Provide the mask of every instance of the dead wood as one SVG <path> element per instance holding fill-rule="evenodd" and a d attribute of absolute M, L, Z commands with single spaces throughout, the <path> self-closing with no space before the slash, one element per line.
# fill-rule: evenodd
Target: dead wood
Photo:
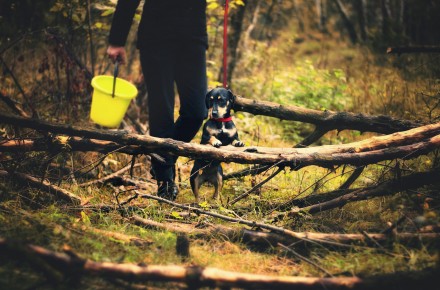
<path fill-rule="evenodd" d="M 369 245 L 376 247 L 377 244 L 384 245 L 389 242 L 396 241 L 406 246 L 410 246 L 419 245 L 420 242 L 427 243 L 437 243 L 440 236 L 438 233 L 397 233 L 394 235 L 390 235 L 382 233 L 368 233 L 368 238 L 363 234 L 316 233 L 312 232 L 296 232 L 297 236 L 306 237 L 309 239 L 298 239 L 291 236 L 260 230 L 254 230 L 241 227 L 229 227 L 221 225 L 206 224 L 202 225 L 158 222 L 150 219 L 146 219 L 134 214 L 129 220 L 137 225 L 152 229 L 170 231 L 170 232 L 187 234 L 192 237 L 204 239 L 220 238 L 235 242 L 240 242 L 259 249 L 276 248 L 279 244 L 289 245 L 294 244 L 299 247 L 298 241 L 312 242 L 307 245 L 311 246 L 316 242 L 325 241 L 325 244 L 335 246 L 346 247 L 352 245 Z"/>
<path fill-rule="evenodd" d="M 234 199 L 228 203 L 229 206 L 234 204 L 251 194 L 253 192 L 260 188 L 266 183 L 272 179 L 280 173 L 284 168 L 280 167 L 276 169 L 277 170 L 264 180 L 259 183 L 252 188 Z"/>
<path fill-rule="evenodd" d="M 400 47 L 388 47 L 387 49 L 387 53 L 390 54 L 394 54 L 413 53 L 440 53 L 440 46 L 402 46 Z"/>
<path fill-rule="evenodd" d="M 97 235 L 102 236 L 122 242 L 132 244 L 139 246 L 145 246 L 150 245 L 154 242 L 152 240 L 148 240 L 144 239 L 134 236 L 116 232 L 112 231 L 109 231 L 83 225 L 79 226 L 80 225 L 74 225 L 73 227 L 82 231 L 85 232 L 91 233 Z"/>
<path fill-rule="evenodd" d="M 283 203 L 274 205 L 271 207 L 279 211 L 284 211 L 289 209 L 293 207 L 297 207 L 301 208 L 335 199 L 342 196 L 359 190 L 359 188 L 355 189 L 339 189 L 323 193 L 311 194 L 305 197 L 300 198 L 294 197 L 293 199 Z M 366 187 L 361 190 L 367 190 L 373 187 Z"/>
<path fill-rule="evenodd" d="M 82 187 L 100 183 L 105 183 L 105 182 L 117 177 L 127 171 L 134 167 L 139 167 L 143 164 L 137 163 L 132 166 L 131 164 L 126 166 L 123 168 L 111 174 L 104 176 L 104 177 L 97 180 L 94 180 L 77 185 L 81 187 Z"/>
<path fill-rule="evenodd" d="M 13 101 L 10 97 L 6 96 L 0 92 L 0 100 L 1 100 L 10 108 L 17 114 L 23 117 L 25 117 L 29 118 L 30 116 L 20 107 Z"/>
<path fill-rule="evenodd" d="M 349 177 L 339 188 L 341 190 L 347 189 L 357 180 L 364 170 L 365 168 L 365 166 L 360 166 L 356 168 L 355 169 Z"/>
<path fill-rule="evenodd" d="M 106 141 L 94 139 L 88 139 L 77 137 L 71 137 L 61 140 L 57 137 L 52 138 L 46 137 L 47 138 L 28 139 L 6 140 L 0 141 L 0 152 L 26 152 L 39 151 L 60 152 L 65 151 L 96 152 L 104 154 L 111 152 L 119 152 L 132 155 L 142 154 L 142 150 L 137 146 L 124 146 L 112 141 Z"/>
<path fill-rule="evenodd" d="M 292 215 L 296 215 L 299 211 L 303 211 L 312 214 L 323 211 L 339 207 L 341 207 L 350 202 L 365 200 L 375 197 L 382 196 L 391 195 L 404 190 L 414 189 L 429 184 L 435 184 L 440 182 L 440 167 L 434 170 L 429 172 L 416 173 L 393 180 L 382 183 L 376 186 L 363 189 L 357 189 L 352 192 L 333 199 L 332 199 L 305 207 L 292 209 L 290 213 Z"/>
<path fill-rule="evenodd" d="M 46 180 L 41 180 L 29 175 L 24 173 L 14 172 L 9 172 L 0 170 L 0 175 L 9 175 L 11 178 L 16 179 L 22 184 L 27 184 L 31 187 L 41 189 L 45 191 L 53 194 L 57 197 L 69 203 L 77 205 L 81 203 L 81 198 L 66 190 L 57 186 L 52 184 Z"/>
<path fill-rule="evenodd" d="M 202 287 L 237 287 L 251 289 L 356 289 L 434 289 L 439 280 L 438 271 L 428 270 L 419 273 L 391 274 L 368 278 L 350 277 L 321 278 L 315 277 L 271 276 L 226 271 L 210 267 L 167 265 L 153 265 L 141 266 L 127 263 L 97 262 L 82 258 L 73 252 L 63 253 L 56 252 L 34 245 L 21 245 L 15 241 L 10 241 L 0 238 L 0 253 L 11 260 L 17 260 L 28 261 L 35 257 L 50 266 L 52 271 L 61 272 L 66 278 L 75 276 L 79 273 L 89 276 L 107 279 L 120 279 L 131 282 L 151 282 L 155 281 L 168 282 L 182 282 L 193 288 Z M 40 269 L 39 265 L 31 264 L 38 272 Z"/>
<path fill-rule="evenodd" d="M 322 128 L 328 131 L 333 130 L 346 130 L 344 129 L 357 130 L 363 132 L 373 132 L 387 134 L 407 130 L 421 126 L 421 123 L 404 120 L 395 119 L 389 116 L 372 116 L 360 114 L 356 114 L 347 112 L 336 112 L 327 110 L 323 111 L 309 109 L 291 105 L 286 106 L 271 102 L 263 101 L 258 101 L 241 97 L 237 97 L 234 106 L 234 111 L 241 111 L 250 113 L 254 115 L 261 115 L 273 117 L 283 120 L 298 121 L 316 125 L 319 130 L 315 133 L 322 136 Z"/>
<path fill-rule="evenodd" d="M 231 179 L 244 177 L 250 175 L 254 176 L 264 172 L 271 168 L 273 166 L 271 165 L 258 165 L 256 166 L 252 166 L 239 171 L 228 174 L 225 175 L 223 179 L 226 180 Z"/>
<path fill-rule="evenodd" d="M 139 197 L 151 199 L 174 206 L 175 207 L 196 213 L 210 216 L 230 222 L 246 225 L 252 228 L 264 229 L 276 234 L 282 235 L 295 240 L 296 241 L 301 241 L 324 244 L 337 245 L 351 244 L 361 242 L 365 242 L 365 236 L 361 234 L 341 234 L 325 233 L 303 232 L 296 232 L 280 227 L 264 223 L 242 219 L 243 218 L 234 218 L 230 216 L 221 214 L 214 212 L 205 210 L 195 207 L 184 205 L 158 197 L 147 194 L 141 194 Z M 397 235 L 399 241 L 408 245 L 420 242 L 420 238 L 428 242 L 433 241 L 438 241 L 440 234 L 434 233 L 419 234 L 404 233 Z M 383 242 L 388 241 L 390 237 L 386 235 L 373 233 L 368 235 L 378 242 Z M 266 234 L 258 232 L 254 233 L 258 235 L 262 234 L 265 238 L 269 238 Z M 288 244 L 290 243 L 282 242 L 284 244 Z"/>
<path fill-rule="evenodd" d="M 239 148 L 231 146 L 225 146 L 221 149 L 215 148 L 211 146 L 182 142 L 170 139 L 165 139 L 144 135 L 133 134 L 122 132 L 99 131 L 79 128 L 71 126 L 50 124 L 46 122 L 2 114 L 0 114 L 0 122 L 13 125 L 48 131 L 55 133 L 116 142 L 122 146 L 139 146 L 142 152 L 170 152 L 177 155 L 195 158 L 215 159 L 220 161 L 253 164 L 276 164 L 294 166 L 301 166 L 316 165 L 326 167 L 344 164 L 362 165 L 376 163 L 380 161 L 398 158 L 413 158 L 436 149 L 440 146 L 440 123 L 432 124 L 393 134 L 371 138 L 358 142 L 340 145 L 329 145 L 305 148 L 269 148 L 265 147 Z"/>

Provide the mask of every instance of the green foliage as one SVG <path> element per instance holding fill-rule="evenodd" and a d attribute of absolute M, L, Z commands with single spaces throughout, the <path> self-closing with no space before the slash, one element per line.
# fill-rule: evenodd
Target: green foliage
<path fill-rule="evenodd" d="M 346 81 L 344 72 L 340 69 L 329 70 L 316 68 L 310 60 L 306 60 L 297 64 L 288 70 L 280 72 L 274 76 L 270 86 L 271 93 L 269 100 L 286 105 L 295 105 L 314 109 L 327 110 L 342 110 L 347 107 L 349 100 L 345 97 Z"/>

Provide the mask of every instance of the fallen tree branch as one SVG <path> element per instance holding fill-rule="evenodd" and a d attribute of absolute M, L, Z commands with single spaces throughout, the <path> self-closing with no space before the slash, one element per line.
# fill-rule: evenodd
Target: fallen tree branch
<path fill-rule="evenodd" d="M 249 167 L 239 171 L 228 174 L 225 175 L 223 179 L 226 180 L 231 179 L 244 177 L 250 175 L 254 176 L 266 171 L 272 167 L 273 165 L 274 164 L 271 164 L 267 165 L 258 165 Z"/>
<path fill-rule="evenodd" d="M 81 187 L 82 187 L 100 183 L 104 183 L 109 180 L 113 178 L 117 177 L 123 173 L 129 170 L 131 170 L 132 167 L 139 167 L 143 164 L 137 163 L 132 166 L 131 164 L 126 166 L 123 168 L 111 174 L 107 175 L 100 179 L 96 180 L 94 180 L 80 184 L 77 185 Z"/>
<path fill-rule="evenodd" d="M 402 46 L 400 47 L 388 47 L 387 49 L 387 53 L 390 54 L 394 54 L 413 53 L 440 53 L 440 46 Z"/>
<path fill-rule="evenodd" d="M 1 100 L 10 108 L 17 114 L 23 117 L 27 117 L 28 118 L 30 117 L 23 109 L 16 105 L 16 104 L 10 97 L 3 95 L 0 91 L 0 100 Z"/>
<path fill-rule="evenodd" d="M 309 242 L 313 242 L 333 245 L 337 244 L 339 245 L 356 243 L 360 241 L 364 241 L 364 236 L 360 234 L 333 234 L 304 232 L 296 232 L 280 227 L 239 218 L 235 218 L 225 215 L 190 206 L 184 205 L 155 196 L 147 194 L 139 194 L 139 197 L 151 199 L 174 206 L 175 207 L 183 209 L 199 214 L 207 215 L 221 219 L 230 222 L 246 225 L 255 228 L 265 229 L 278 234 L 288 236 L 297 240 Z M 406 234 L 404 233 L 399 235 L 399 239 L 405 240 L 405 243 L 411 244 L 418 241 L 422 234 Z M 378 241 L 382 240 L 383 241 L 388 239 L 389 235 L 379 234 L 371 234 L 369 235 Z M 423 237 L 429 240 L 434 239 L 436 242 L 440 235 L 440 234 L 433 233 L 429 233 Z"/>
<path fill-rule="evenodd" d="M 365 166 L 360 166 L 356 168 L 355 169 L 349 177 L 339 188 L 340 190 L 344 190 L 349 188 L 357 179 L 361 175 L 365 168 Z"/>
<path fill-rule="evenodd" d="M 263 115 L 277 118 L 283 120 L 299 121 L 316 125 L 319 128 L 325 128 L 329 131 L 335 129 L 340 131 L 345 129 L 356 130 L 363 132 L 375 132 L 385 134 L 408 130 L 423 125 L 420 123 L 395 119 L 388 116 L 371 116 L 346 112 L 336 112 L 327 110 L 323 111 L 309 109 L 291 105 L 287 106 L 265 101 L 258 101 L 241 97 L 237 97 L 234 106 L 234 110 L 246 112 L 256 115 Z M 316 132 L 317 135 L 323 134 L 319 129 Z M 313 135 L 311 138 L 315 138 Z"/>
<path fill-rule="evenodd" d="M 220 161 L 253 164 L 276 164 L 294 166 L 303 166 L 316 165 L 326 167 L 344 164 L 362 165 L 376 163 L 380 161 L 398 158 L 413 158 L 436 149 L 440 146 L 440 122 L 406 131 L 384 136 L 370 138 L 362 141 L 339 145 L 326 145 L 317 147 L 299 148 L 269 148 L 265 147 L 239 148 L 231 146 L 225 146 L 220 149 L 211 146 L 182 142 L 171 139 L 165 139 L 144 135 L 132 134 L 121 132 L 97 131 L 77 128 L 72 126 L 56 125 L 41 121 L 2 114 L 0 114 L 0 122 L 74 136 L 78 136 L 115 142 L 125 146 L 139 146 L 144 153 L 153 152 L 169 152 L 173 154 L 193 158 L 215 159 Z"/>
<path fill-rule="evenodd" d="M 282 167 L 278 167 L 277 170 L 268 177 L 256 185 L 252 188 L 234 199 L 228 203 L 228 207 L 229 206 L 233 205 L 242 199 L 246 197 L 256 190 L 263 186 L 266 183 L 272 179 L 280 173 L 280 172 L 285 169 Z"/>
<path fill-rule="evenodd" d="M 297 257 L 301 260 L 315 267 L 323 272 L 328 276 L 334 277 L 331 273 L 316 263 L 309 259 L 303 256 L 295 251 L 289 247 L 280 243 L 278 243 L 278 247 L 279 246 L 291 253 Z"/>
<path fill-rule="evenodd" d="M 394 180 L 385 182 L 376 186 L 365 189 L 355 190 L 354 192 L 340 196 L 340 197 L 306 207 L 292 209 L 290 212 L 291 215 L 296 215 L 300 211 L 306 212 L 312 214 L 339 207 L 341 207 L 350 202 L 370 199 L 370 198 L 389 195 L 405 190 L 417 188 L 424 185 L 439 183 L 440 167 L 432 171 L 420 173 L 416 173 Z"/>
<path fill-rule="evenodd" d="M 56 196 L 67 202 L 78 205 L 82 202 L 81 198 L 66 190 L 57 186 L 52 184 L 45 180 L 40 180 L 34 177 L 27 174 L 16 172 L 11 173 L 6 171 L 0 170 L 0 175 L 8 175 L 12 178 L 19 180 L 22 183 L 26 183 L 30 186 L 36 188 L 41 189 L 50 193 L 52 193 Z"/>
<path fill-rule="evenodd" d="M 70 137 L 61 143 L 57 137 L 51 139 L 46 137 L 47 138 L 28 139 L 6 140 L 0 141 L 0 152 L 24 152 L 41 151 L 60 152 L 65 150 L 86 152 L 91 151 L 105 154 L 116 151 L 131 155 L 141 154 L 143 150 L 138 146 L 124 146 L 112 141 L 106 141 L 94 139 L 88 139 L 77 137 Z"/>
<path fill-rule="evenodd" d="M 220 237 L 233 242 L 241 242 L 261 249 L 276 247 L 278 243 L 288 245 L 296 243 L 300 240 L 304 241 L 304 239 L 299 239 L 289 235 L 285 235 L 274 232 L 248 229 L 243 227 L 231 227 L 215 224 L 204 225 L 201 227 L 191 224 L 182 224 L 158 222 L 150 219 L 143 218 L 137 215 L 133 215 L 128 219 L 133 223 L 147 228 L 159 230 L 164 230 L 176 233 L 183 233 L 197 238 L 210 239 L 213 237 Z M 319 233 L 309 232 L 296 232 L 297 236 L 307 237 L 306 242 L 312 242 L 307 245 L 311 245 L 315 242 L 325 241 L 327 244 L 346 247 L 352 245 L 370 245 L 369 240 L 362 234 Z M 398 241 L 406 246 L 410 246 L 417 245 L 421 242 L 428 243 L 436 243 L 440 237 L 440 233 L 396 233 L 395 237 L 384 233 L 369 233 L 369 236 L 373 238 L 375 242 L 372 246 L 376 246 L 376 243 L 383 245 L 391 241 Z"/>
<path fill-rule="evenodd" d="M 22 245 L 0 238 L 0 254 L 16 261 L 17 258 L 26 262 L 32 257 L 37 257 L 66 276 L 73 275 L 80 273 L 90 276 L 100 277 L 106 279 L 120 279 L 132 282 L 151 282 L 155 281 L 168 282 L 179 282 L 187 284 L 190 288 L 207 287 L 235 287 L 253 289 L 355 289 L 434 289 L 439 280 L 438 271 L 427 271 L 419 273 L 412 273 L 403 275 L 393 274 L 362 279 L 357 277 L 341 277 L 327 278 L 260 275 L 226 271 L 210 267 L 167 265 L 152 265 L 144 266 L 106 262 L 101 263 L 82 258 L 72 252 L 70 254 L 54 252 L 35 245 Z"/>
<path fill-rule="evenodd" d="M 75 225 L 74 223 L 73 228 L 78 229 L 85 232 L 91 233 L 95 235 L 102 236 L 122 242 L 136 245 L 137 246 L 145 246 L 153 244 L 153 240 L 148 240 L 134 236 L 112 231 L 109 231 L 96 228 L 83 225 Z"/>

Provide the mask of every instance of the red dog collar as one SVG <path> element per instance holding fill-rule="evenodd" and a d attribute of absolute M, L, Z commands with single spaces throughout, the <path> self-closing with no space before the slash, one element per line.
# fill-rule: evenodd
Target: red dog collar
<path fill-rule="evenodd" d="M 232 121 L 232 116 L 225 118 L 211 118 L 212 120 L 220 122 L 227 122 Z"/>

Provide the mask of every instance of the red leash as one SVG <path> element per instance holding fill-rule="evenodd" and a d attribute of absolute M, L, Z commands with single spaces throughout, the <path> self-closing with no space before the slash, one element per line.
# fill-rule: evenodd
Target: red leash
<path fill-rule="evenodd" d="M 225 0 L 224 16 L 223 35 L 223 87 L 227 88 L 227 45 L 228 47 L 227 38 L 228 16 L 229 10 L 229 0 Z"/>

